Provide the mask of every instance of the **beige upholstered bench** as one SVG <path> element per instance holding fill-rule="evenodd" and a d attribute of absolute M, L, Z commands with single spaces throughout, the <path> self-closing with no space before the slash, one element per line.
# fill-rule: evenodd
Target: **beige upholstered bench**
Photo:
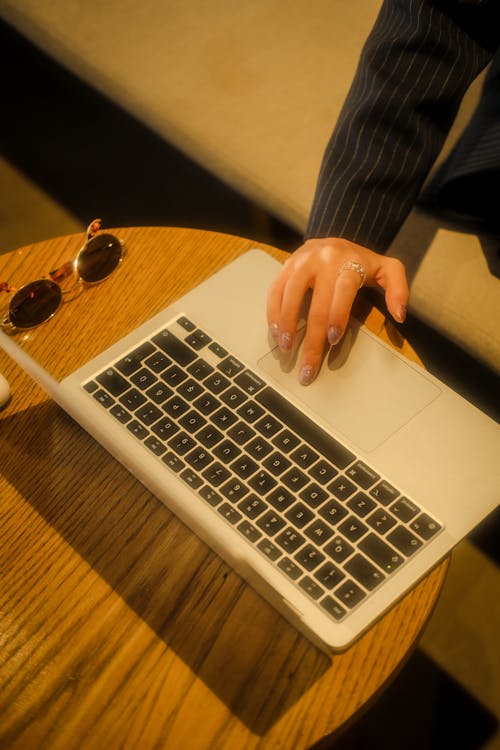
<path fill-rule="evenodd" d="M 244 0 L 235 3 L 222 0 L 183 2 L 179 0 L 126 0 L 105 2 L 68 0 L 57 3 L 47 0 L 3 0 L 0 11 L 3 18 L 55 59 L 249 199 L 301 232 L 305 227 L 321 157 L 353 75 L 360 49 L 378 11 L 380 0 L 313 0 Z M 477 237 L 447 230 L 415 212 L 411 215 L 391 250 L 406 262 L 411 276 L 411 311 L 481 361 L 500 373 L 500 281 L 489 274 Z M 454 132 L 458 133 L 472 106 L 474 90 L 460 113 Z"/>

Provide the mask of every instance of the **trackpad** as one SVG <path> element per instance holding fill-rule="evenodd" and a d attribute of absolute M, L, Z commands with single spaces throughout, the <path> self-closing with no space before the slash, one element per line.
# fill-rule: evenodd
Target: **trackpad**
<path fill-rule="evenodd" d="M 311 386 L 301 386 L 298 380 L 298 363 L 300 359 L 300 340 L 304 330 L 298 334 L 299 344 L 292 354 L 282 354 L 277 346 L 258 361 L 260 367 L 282 387 L 284 393 L 289 392 L 339 432 L 364 451 L 374 450 L 440 394 L 440 388 L 423 373 L 413 368 L 408 362 L 383 344 L 352 320 L 342 342 L 327 353 L 318 377 Z"/>

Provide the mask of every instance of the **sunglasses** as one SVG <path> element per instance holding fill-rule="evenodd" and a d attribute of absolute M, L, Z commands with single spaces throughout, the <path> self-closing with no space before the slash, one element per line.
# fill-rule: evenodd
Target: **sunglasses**
<path fill-rule="evenodd" d="M 57 311 L 63 302 L 74 297 L 81 292 L 85 285 L 92 285 L 100 283 L 110 276 L 119 266 L 124 256 L 124 242 L 110 233 L 99 233 L 103 222 L 96 218 L 88 227 L 86 241 L 75 259 L 50 272 L 48 276 L 28 283 L 17 289 L 6 282 L 0 282 L 0 290 L 14 294 L 9 302 L 8 311 L 0 322 L 1 327 L 12 333 L 22 330 L 33 328 L 49 320 Z M 69 289 L 63 290 L 59 283 L 73 274 L 76 276 L 75 282 Z"/>

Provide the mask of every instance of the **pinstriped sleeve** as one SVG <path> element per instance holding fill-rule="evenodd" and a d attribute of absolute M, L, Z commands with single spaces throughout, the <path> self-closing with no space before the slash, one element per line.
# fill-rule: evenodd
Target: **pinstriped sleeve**
<path fill-rule="evenodd" d="M 450 128 L 467 87 L 492 57 L 492 47 L 477 34 L 464 31 L 466 15 L 458 18 L 447 11 L 461 2 L 431 2 L 427 0 L 385 0 L 373 29 L 364 47 L 352 85 L 324 155 L 307 230 L 306 237 L 343 237 L 380 252 L 386 250 L 409 212 Z M 468 4 L 466 11 L 479 10 L 481 0 Z"/>

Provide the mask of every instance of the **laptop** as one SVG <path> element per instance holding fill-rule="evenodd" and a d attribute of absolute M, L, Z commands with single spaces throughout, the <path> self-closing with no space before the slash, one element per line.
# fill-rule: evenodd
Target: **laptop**
<path fill-rule="evenodd" d="M 269 337 L 265 317 L 265 294 L 280 264 L 260 249 L 247 252 L 58 383 L 1 331 L 0 345 L 34 377 L 64 409 L 314 644 L 328 652 L 347 648 L 442 559 L 479 522 L 498 505 L 500 496 L 500 426 L 441 382 L 382 341 L 353 318 L 341 344 L 327 352 L 319 377 L 307 388 L 298 384 L 297 351 L 284 356 Z"/>

